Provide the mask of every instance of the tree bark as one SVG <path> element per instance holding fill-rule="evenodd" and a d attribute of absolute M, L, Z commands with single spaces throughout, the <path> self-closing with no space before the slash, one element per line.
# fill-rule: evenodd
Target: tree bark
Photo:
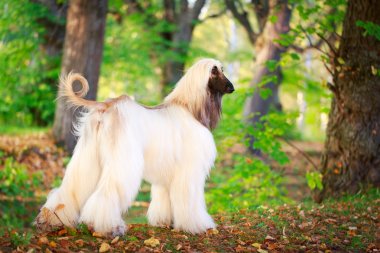
<path fill-rule="evenodd" d="M 278 110 L 281 110 L 281 105 L 279 99 L 278 90 L 279 86 L 282 81 L 282 71 L 280 66 L 277 66 L 273 72 L 266 67 L 265 63 L 271 60 L 272 61 L 279 62 L 282 53 L 286 52 L 287 48 L 282 46 L 275 42 L 276 39 L 279 39 L 281 34 L 286 34 L 289 30 L 289 24 L 291 16 L 291 11 L 288 7 L 288 2 L 286 1 L 269 1 L 270 15 L 276 15 L 278 20 L 274 23 L 270 22 L 266 22 L 262 33 L 255 43 L 257 55 L 256 62 L 256 70 L 252 81 L 250 87 L 254 88 L 253 96 L 248 98 L 245 104 L 244 111 L 244 116 L 248 124 L 254 126 L 259 121 L 261 117 L 267 114 L 271 108 Z M 248 135 L 250 152 L 256 155 L 260 155 L 260 150 L 254 149 L 254 136 Z M 259 85 L 263 80 L 264 77 L 268 77 L 273 75 L 277 81 L 270 81 L 260 88 Z M 265 99 L 260 96 L 260 91 L 262 88 L 271 90 L 271 95 Z"/>
<path fill-rule="evenodd" d="M 86 97 L 88 99 L 95 100 L 96 98 L 99 74 L 102 57 L 107 7 L 107 0 L 70 0 L 69 5 L 66 27 L 66 33 L 64 45 L 64 52 L 61 70 L 61 75 L 65 75 L 71 71 L 82 73 L 88 80 L 90 86 L 90 90 Z M 72 130 L 72 124 L 76 122 L 80 110 L 71 110 L 66 107 L 64 102 L 58 98 L 54 123 L 53 128 L 53 134 L 57 142 L 63 144 L 68 151 L 72 152 L 76 144 L 76 140 Z"/>
<path fill-rule="evenodd" d="M 164 65 L 162 70 L 163 76 L 161 84 L 163 95 L 166 95 L 174 86 L 182 76 L 184 71 L 186 59 L 191 41 L 196 22 L 199 21 L 199 17 L 201 10 L 205 4 L 206 0 L 197 0 L 191 9 L 187 0 L 182 0 L 179 8 L 176 8 L 175 1 L 169 0 L 164 0 L 165 13 L 164 17 L 167 22 L 176 26 L 176 29 L 170 33 L 163 34 L 163 38 L 167 40 L 170 44 L 169 50 L 173 51 L 175 54 L 175 59 L 169 59 Z"/>
<path fill-rule="evenodd" d="M 331 106 L 324 153 L 321 160 L 321 166 L 323 189 L 315 195 L 315 200 L 320 201 L 327 196 L 337 196 L 343 193 L 356 193 L 363 187 L 370 185 L 380 187 L 380 76 L 375 70 L 380 69 L 380 41 L 369 35 L 363 35 L 364 30 L 356 25 L 357 21 L 369 21 L 380 25 L 380 0 L 349 0 L 343 27 L 343 31 L 338 53 L 334 61 L 335 65 L 333 79 L 334 84 L 332 88 L 334 95 Z"/>

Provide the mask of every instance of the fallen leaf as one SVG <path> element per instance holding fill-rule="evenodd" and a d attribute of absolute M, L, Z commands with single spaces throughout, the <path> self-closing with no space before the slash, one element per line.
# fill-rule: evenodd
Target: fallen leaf
<path fill-rule="evenodd" d="M 113 244 L 117 243 L 120 237 L 118 236 L 116 236 L 111 242 L 111 244 Z"/>
<path fill-rule="evenodd" d="M 57 245 L 54 241 L 50 241 L 49 245 L 54 248 L 58 247 L 57 246 Z"/>
<path fill-rule="evenodd" d="M 50 249 L 46 248 L 45 253 L 52 253 L 52 251 Z"/>
<path fill-rule="evenodd" d="M 266 240 L 276 240 L 276 239 L 269 235 L 267 235 L 265 239 Z"/>
<path fill-rule="evenodd" d="M 245 248 L 240 245 L 239 245 L 235 248 L 235 252 L 244 252 L 247 250 Z"/>
<path fill-rule="evenodd" d="M 259 249 L 261 248 L 261 244 L 259 243 L 252 243 L 251 245 L 256 248 Z"/>
<path fill-rule="evenodd" d="M 83 247 L 84 246 L 84 242 L 83 239 L 79 239 L 75 241 L 75 245 L 76 243 L 79 247 Z"/>
<path fill-rule="evenodd" d="M 151 238 L 144 241 L 144 244 L 151 247 L 155 247 L 159 245 L 160 244 L 159 240 L 153 237 L 151 237 Z"/>
<path fill-rule="evenodd" d="M 268 251 L 263 249 L 258 249 L 257 251 L 260 253 L 268 253 Z"/>
<path fill-rule="evenodd" d="M 49 241 L 47 237 L 43 236 L 44 237 L 40 237 L 38 240 L 38 244 L 41 244 L 39 245 L 44 244 L 49 244 Z"/>
<path fill-rule="evenodd" d="M 180 244 L 179 243 L 176 247 L 176 249 L 178 252 L 181 248 L 182 250 L 182 245 Z"/>
<path fill-rule="evenodd" d="M 63 236 L 61 235 L 67 234 L 67 230 L 65 228 L 59 231 L 58 232 L 58 236 Z"/>
<path fill-rule="evenodd" d="M 100 247 L 99 250 L 100 253 L 109 251 L 111 248 L 111 247 L 108 243 L 104 242 L 103 242 Z"/>
<path fill-rule="evenodd" d="M 92 236 L 95 237 L 99 238 L 103 238 L 104 236 L 102 233 L 98 232 L 94 231 L 96 232 L 93 232 Z"/>
<path fill-rule="evenodd" d="M 215 228 L 211 228 L 213 229 L 209 229 L 207 230 L 207 234 L 211 235 L 210 234 L 214 235 L 219 234 L 219 231 Z"/>

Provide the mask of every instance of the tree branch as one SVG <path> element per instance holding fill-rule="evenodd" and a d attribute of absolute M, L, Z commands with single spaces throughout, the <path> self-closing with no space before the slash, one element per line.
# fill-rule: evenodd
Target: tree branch
<path fill-rule="evenodd" d="M 310 162 L 310 163 L 314 168 L 317 172 L 318 171 L 318 167 L 312 160 L 309 155 L 308 155 L 303 151 L 296 146 L 291 142 L 285 139 L 286 138 L 280 138 L 290 146 L 297 150 L 306 160 Z"/>
<path fill-rule="evenodd" d="M 201 20 L 198 21 L 203 22 L 204 22 L 209 19 L 217 18 L 221 16 L 227 12 L 227 8 L 224 8 L 224 9 L 217 13 L 212 14 L 208 16 L 207 16 Z"/>
<path fill-rule="evenodd" d="M 206 2 L 206 0 L 197 0 L 194 4 L 193 8 L 192 9 L 192 20 L 199 20 L 199 16 L 201 12 L 201 11 L 204 6 Z"/>
<path fill-rule="evenodd" d="M 242 14 L 238 11 L 236 6 L 235 3 L 238 2 L 240 3 L 240 1 L 230 0 L 225 0 L 225 2 L 227 9 L 229 9 L 233 15 L 243 27 L 246 31 L 248 35 L 248 37 L 252 45 L 255 44 L 256 41 L 258 36 L 253 30 L 248 18 L 248 14 L 247 12 L 243 10 Z"/>
<path fill-rule="evenodd" d="M 269 1 L 267 0 L 251 0 L 251 5 L 252 3 L 253 7 L 256 17 L 257 21 L 259 25 L 260 33 L 263 32 L 269 13 L 270 8 L 269 7 Z"/>

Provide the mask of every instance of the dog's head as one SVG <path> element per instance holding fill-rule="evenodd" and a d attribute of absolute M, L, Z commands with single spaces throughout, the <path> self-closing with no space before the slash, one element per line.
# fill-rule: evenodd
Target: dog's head
<path fill-rule="evenodd" d="M 208 83 L 208 89 L 209 89 L 211 93 L 219 93 L 222 95 L 227 94 L 225 93 L 230 93 L 234 92 L 234 87 L 233 85 L 224 74 L 223 71 L 223 67 L 215 65 L 214 65 L 211 70 L 210 77 Z"/>
<path fill-rule="evenodd" d="M 175 103 L 186 107 L 200 123 L 210 129 L 214 129 L 219 121 L 221 112 L 221 100 L 223 95 L 234 91 L 234 86 L 226 77 L 223 72 L 222 64 L 218 61 L 213 59 L 202 59 L 189 68 L 186 73 L 177 84 L 175 89 L 166 97 L 165 101 L 168 103 Z"/>

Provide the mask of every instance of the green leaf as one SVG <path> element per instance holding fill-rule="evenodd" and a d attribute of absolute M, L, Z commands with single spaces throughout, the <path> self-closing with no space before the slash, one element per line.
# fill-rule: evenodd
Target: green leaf
<path fill-rule="evenodd" d="M 380 40 L 380 25 L 376 24 L 375 24 L 372 22 L 368 22 L 359 20 L 359 21 L 356 22 L 356 24 L 358 27 L 362 27 L 365 30 L 363 34 L 365 36 L 369 35 L 374 37 L 378 40 Z"/>
<path fill-rule="evenodd" d="M 272 72 L 276 70 L 274 69 L 276 69 L 278 65 L 278 61 L 274 60 L 268 60 L 265 64 L 269 71 Z"/>
<path fill-rule="evenodd" d="M 272 15 L 271 16 L 270 15 L 268 19 L 272 24 L 273 22 L 273 24 L 277 22 L 278 18 L 276 15 Z"/>
<path fill-rule="evenodd" d="M 295 53 L 291 53 L 290 55 L 293 60 L 300 60 L 300 58 L 299 54 Z"/>

